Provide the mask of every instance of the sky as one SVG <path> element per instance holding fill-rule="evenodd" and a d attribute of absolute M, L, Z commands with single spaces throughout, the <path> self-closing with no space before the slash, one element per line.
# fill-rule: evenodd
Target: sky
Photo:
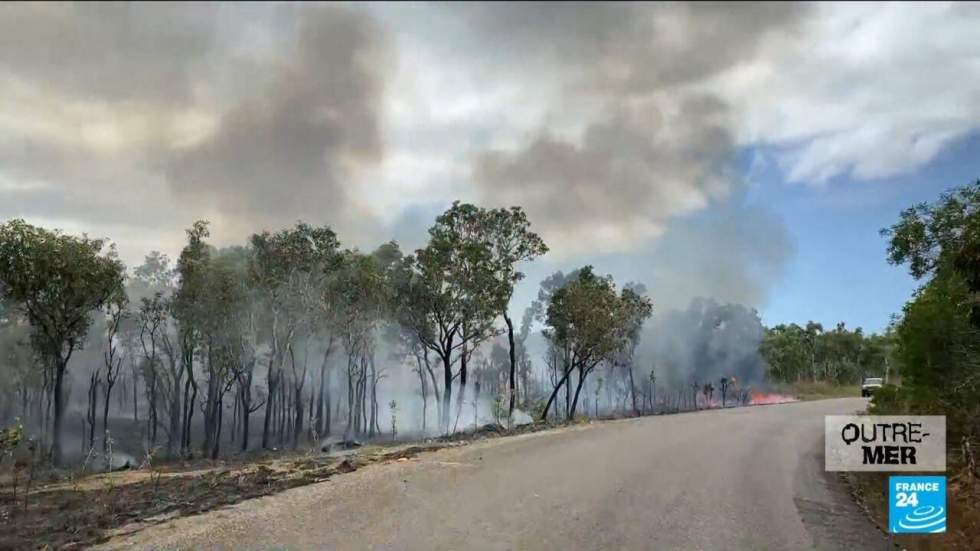
<path fill-rule="evenodd" d="M 535 296 L 538 282 L 550 273 L 589 264 L 619 280 L 645 283 L 659 311 L 683 307 L 696 295 L 757 307 L 766 324 L 813 321 L 883 330 L 917 285 L 902 268 L 887 265 L 880 229 L 893 223 L 903 208 L 980 177 L 980 4 L 523 3 L 519 4 L 6 4 L 0 5 L 0 221 L 15 217 L 68 232 L 110 237 L 127 265 L 136 266 L 151 249 L 177 256 L 187 228 L 197 219 L 210 220 L 215 245 L 242 244 L 250 233 L 304 221 L 332 226 L 346 246 L 367 249 L 394 238 L 408 251 L 421 246 L 434 217 L 456 199 L 491 207 L 521 205 L 552 251 L 528 266 L 512 304 L 515 315 Z"/>

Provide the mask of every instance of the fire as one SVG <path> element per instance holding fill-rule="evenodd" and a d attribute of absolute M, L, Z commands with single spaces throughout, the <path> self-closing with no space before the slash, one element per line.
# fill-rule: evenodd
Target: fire
<path fill-rule="evenodd" d="M 797 401 L 797 398 L 793 396 L 775 393 L 769 393 L 761 391 L 756 391 L 751 391 L 750 404 L 753 405 L 763 405 L 784 403 Z"/>

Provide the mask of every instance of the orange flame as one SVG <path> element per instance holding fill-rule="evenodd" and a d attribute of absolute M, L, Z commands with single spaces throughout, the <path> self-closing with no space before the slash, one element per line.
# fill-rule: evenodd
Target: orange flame
<path fill-rule="evenodd" d="M 797 398 L 793 396 L 775 393 L 770 393 L 752 390 L 751 392 L 750 403 L 753 405 L 760 405 L 777 404 L 797 401 Z"/>

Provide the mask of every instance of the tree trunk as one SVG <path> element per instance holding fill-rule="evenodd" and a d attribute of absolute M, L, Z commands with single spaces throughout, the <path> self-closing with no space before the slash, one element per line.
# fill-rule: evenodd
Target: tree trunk
<path fill-rule="evenodd" d="M 90 377 L 90 385 L 88 391 L 88 400 L 86 416 L 86 421 L 88 425 L 88 446 L 94 449 L 94 436 L 96 427 L 97 413 L 97 404 L 99 380 L 99 370 L 95 370 Z"/>
<path fill-rule="evenodd" d="M 324 411 L 324 401 L 325 381 L 329 350 L 329 346 L 326 352 L 325 352 L 320 371 L 320 378 L 319 390 L 317 396 L 316 410 L 314 427 L 318 435 L 323 433 Z"/>
<path fill-rule="evenodd" d="M 467 364 L 468 357 L 466 344 L 464 343 L 460 349 L 460 370 L 459 377 L 460 381 L 457 398 L 456 411 L 453 432 L 455 432 L 459 417 L 461 413 L 462 405 L 465 397 L 465 393 L 467 382 Z"/>
<path fill-rule="evenodd" d="M 444 388 L 442 398 L 441 427 L 444 433 L 448 433 L 449 429 L 450 418 L 449 414 L 451 409 L 452 379 L 451 354 L 451 346 L 447 351 L 442 354 L 444 373 Z"/>
<path fill-rule="evenodd" d="M 639 415 L 639 410 L 637 404 L 635 388 L 633 373 L 633 366 L 631 361 L 628 365 L 628 369 L 630 388 L 630 392 L 632 400 L 632 404 L 633 410 L 635 415 Z"/>
<path fill-rule="evenodd" d="M 223 399 L 219 396 L 216 405 L 216 416 L 214 430 L 213 445 L 210 456 L 212 460 L 217 459 L 220 451 L 220 440 L 222 424 L 223 410 Z"/>
<path fill-rule="evenodd" d="M 370 379 L 369 381 L 371 389 L 370 407 L 369 436 L 372 437 L 375 435 L 377 426 L 377 399 L 376 395 L 377 375 L 372 353 L 372 357 L 369 359 L 368 366 L 370 369 Z M 376 431 L 380 434 L 380 429 Z"/>
<path fill-rule="evenodd" d="M 63 382 L 68 360 L 67 358 L 63 360 L 59 358 L 56 364 L 54 388 L 54 415 L 52 437 L 52 461 L 55 466 L 62 466 L 64 459 L 62 445 L 62 432 L 65 409 L 65 404 L 63 393 Z"/>
<path fill-rule="evenodd" d="M 251 407 L 251 403 L 243 403 L 242 406 L 241 420 L 242 426 L 242 433 L 241 451 L 243 452 L 247 451 L 249 443 L 250 419 Z M 247 402 L 251 402 L 250 398 Z"/>
<path fill-rule="evenodd" d="M 138 378 L 136 373 L 134 370 L 133 375 L 133 417 L 134 425 L 138 426 L 139 422 L 138 413 L 138 395 L 137 390 Z"/>
<path fill-rule="evenodd" d="M 297 382 L 294 382 L 295 419 L 293 429 L 292 447 L 295 451 L 298 447 L 300 436 L 303 429 L 303 418 L 304 410 L 303 406 L 302 389 L 303 385 Z"/>
<path fill-rule="evenodd" d="M 560 390 L 565 384 L 573 369 L 570 365 L 564 372 L 564 374 L 558 382 L 552 392 L 546 405 L 541 418 L 542 421 L 546 421 L 551 406 L 555 400 Z"/>
<path fill-rule="evenodd" d="M 424 363 L 432 384 L 434 401 L 437 407 L 437 414 L 439 419 L 441 419 L 442 413 L 442 409 L 441 394 L 439 390 L 438 383 L 430 362 L 427 348 L 423 348 L 423 357 Z"/>
<path fill-rule="evenodd" d="M 517 393 L 516 384 L 516 360 L 515 343 L 513 323 L 509 316 L 505 311 L 504 317 L 508 330 L 509 354 L 510 365 L 509 380 L 509 395 L 508 418 L 508 423 L 513 422 L 513 414 L 515 407 Z"/>
<path fill-rule="evenodd" d="M 424 437 L 426 430 L 427 401 L 427 388 L 424 369 L 423 368 L 421 359 L 416 352 L 416 356 L 420 386 L 420 391 L 422 399 L 422 413 L 420 426 L 423 437 Z"/>
<path fill-rule="evenodd" d="M 109 445 L 109 438 L 108 417 L 111 392 L 115 382 L 107 373 L 107 378 L 106 382 L 103 409 L 102 423 L 103 433 L 103 449 L 106 456 L 106 469 L 107 471 L 111 470 L 110 458 L 108 457 Z"/>
<path fill-rule="evenodd" d="M 580 392 L 583 386 L 589 372 L 592 372 L 590 367 L 587 371 L 580 366 L 579 369 L 579 378 L 570 410 L 569 419 L 574 419 L 574 415 L 576 410 Z M 598 396 L 597 398 L 597 407 L 598 405 Z M 587 418 L 587 411 L 586 416 Z"/>
<path fill-rule="evenodd" d="M 272 417 L 274 413 L 276 382 L 276 377 L 274 367 L 275 360 L 271 355 L 267 375 L 267 395 L 265 405 L 265 412 L 263 425 L 262 446 L 263 449 L 269 449 L 270 430 L 272 427 Z"/>

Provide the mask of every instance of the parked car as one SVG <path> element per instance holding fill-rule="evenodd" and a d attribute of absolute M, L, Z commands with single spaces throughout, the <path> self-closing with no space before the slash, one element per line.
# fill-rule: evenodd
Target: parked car
<path fill-rule="evenodd" d="M 862 397 L 870 397 L 874 391 L 882 387 L 883 385 L 883 378 L 865 378 L 862 384 L 861 393 Z"/>

